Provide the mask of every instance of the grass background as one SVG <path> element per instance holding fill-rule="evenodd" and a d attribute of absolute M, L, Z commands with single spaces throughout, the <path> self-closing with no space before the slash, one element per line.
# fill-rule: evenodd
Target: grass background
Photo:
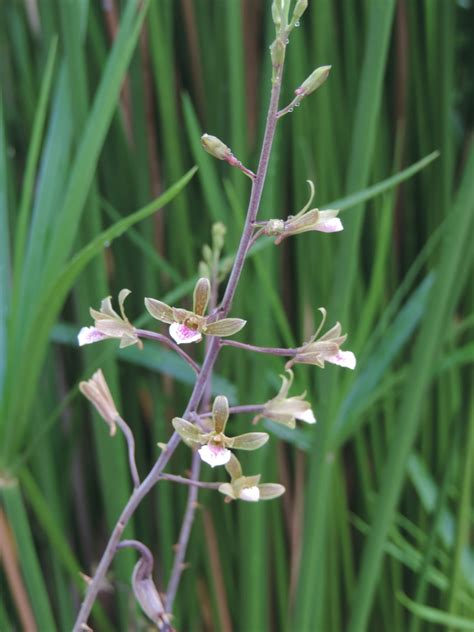
<path fill-rule="evenodd" d="M 338 235 L 306 234 L 275 248 L 269 240 L 247 263 L 232 311 L 249 322 L 239 339 L 263 345 L 293 345 L 309 337 L 318 324 L 318 306 L 328 307 L 330 324 L 339 319 L 360 362 L 354 373 L 335 368 L 296 367 L 295 394 L 306 389 L 319 419 L 316 427 L 286 432 L 267 422 L 271 443 L 244 461 L 245 470 L 285 484 L 288 493 L 280 500 L 257 505 L 223 504 L 220 494 L 203 491 L 175 611 L 177 630 L 321 631 L 473 629 L 474 623 L 474 563 L 471 534 L 474 436 L 472 309 L 474 154 L 472 147 L 472 4 L 447 0 L 312 0 L 288 50 L 282 106 L 316 65 L 333 64 L 329 82 L 280 122 L 259 218 L 285 217 L 305 205 L 308 178 L 316 182 L 318 207 L 339 207 L 346 231 Z M 169 435 L 171 418 L 184 410 L 193 374 L 168 351 L 154 346 L 118 351 L 114 342 L 79 350 L 76 345 L 77 328 L 89 322 L 88 307 L 126 286 L 133 290 L 126 311 L 134 323 L 146 323 L 142 296 L 152 296 L 185 306 L 214 220 L 227 225 L 226 255 L 235 252 L 249 194 L 249 179 L 203 153 L 198 140 L 203 131 L 220 136 L 246 165 L 255 168 L 269 93 L 270 3 L 256 0 L 46 1 L 0 3 L 0 542 L 0 630 L 70 630 L 81 598 L 82 572 L 92 573 L 111 529 L 131 490 L 123 438 L 109 439 L 106 427 L 77 395 L 77 382 L 102 366 L 120 409 L 136 435 L 139 472 L 146 473 Z M 158 587 L 165 589 L 186 499 L 186 490 L 162 482 L 139 509 L 126 535 L 138 537 L 156 553 Z M 283 362 L 228 349 L 221 354 L 213 387 L 236 403 L 261 403 L 275 394 Z M 119 552 L 93 619 L 94 630 L 144 630 L 148 627 L 129 590 L 134 553 Z M 181 446 L 171 467 L 182 474 L 190 464 L 190 451 Z M 236 433 L 248 428 L 249 418 L 232 419 Z M 204 472 L 213 481 L 220 472 Z"/>

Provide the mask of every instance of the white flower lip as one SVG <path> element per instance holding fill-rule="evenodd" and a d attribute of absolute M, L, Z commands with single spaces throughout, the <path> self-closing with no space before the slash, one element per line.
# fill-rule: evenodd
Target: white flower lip
<path fill-rule="evenodd" d="M 333 218 L 327 220 L 320 223 L 316 226 L 316 230 L 322 232 L 329 233 L 338 232 L 343 230 L 343 226 L 341 220 L 338 218 Z"/>
<path fill-rule="evenodd" d="M 98 330 L 94 327 L 82 327 L 77 336 L 79 347 L 87 344 L 91 344 L 105 339 L 107 336 Z"/>
<path fill-rule="evenodd" d="M 202 460 L 207 463 L 212 467 L 214 467 L 227 464 L 230 460 L 231 456 L 231 452 L 226 448 L 218 446 L 212 444 L 208 444 L 201 447 L 198 452 Z"/>
<path fill-rule="evenodd" d="M 177 344 L 186 344 L 201 341 L 202 337 L 201 333 L 198 332 L 187 327 L 186 325 L 177 323 L 172 323 L 169 328 L 170 336 L 174 339 Z"/>
<path fill-rule="evenodd" d="M 325 358 L 328 362 L 347 368 L 351 369 L 355 369 L 356 365 L 356 358 L 353 352 L 349 351 L 343 351 L 339 350 L 337 354 Z"/>
<path fill-rule="evenodd" d="M 307 423 L 312 424 L 316 423 L 316 419 L 313 412 L 311 408 L 308 409 L 308 410 L 295 414 L 296 419 L 298 419 Z"/>
<path fill-rule="evenodd" d="M 242 500 L 250 502 L 255 502 L 259 501 L 260 497 L 260 491 L 258 486 L 249 487 L 242 489 L 239 498 Z"/>

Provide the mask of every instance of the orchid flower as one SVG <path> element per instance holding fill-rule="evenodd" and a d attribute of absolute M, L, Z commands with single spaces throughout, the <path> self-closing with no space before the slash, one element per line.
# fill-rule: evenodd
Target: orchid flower
<path fill-rule="evenodd" d="M 152 317 L 162 322 L 170 325 L 169 330 L 170 336 L 179 344 L 198 342 L 202 340 L 202 334 L 214 336 L 230 336 L 241 330 L 245 325 L 247 321 L 237 318 L 227 318 L 211 320 L 212 316 L 204 316 L 209 300 L 211 287 L 209 280 L 205 277 L 199 278 L 194 289 L 193 302 L 193 311 L 172 307 L 161 301 L 151 298 L 145 298 L 145 306 Z"/>
<path fill-rule="evenodd" d="M 312 410 L 309 402 L 305 400 L 306 392 L 298 396 L 288 397 L 288 393 L 293 382 L 294 376 L 291 369 L 287 369 L 290 378 L 281 375 L 282 383 L 280 390 L 276 396 L 267 402 L 261 414 L 257 415 L 254 419 L 254 424 L 261 418 L 265 417 L 293 429 L 296 425 L 296 420 L 300 420 L 312 424 L 316 423 L 316 419 Z"/>
<path fill-rule="evenodd" d="M 317 339 L 326 319 L 326 310 L 323 308 L 319 308 L 323 316 L 321 323 L 317 331 L 314 335 L 295 355 L 284 367 L 288 369 L 296 363 L 305 364 L 312 364 L 324 368 L 326 362 L 332 363 L 347 368 L 354 369 L 356 365 L 356 358 L 353 352 L 340 350 L 340 346 L 346 341 L 347 334 L 341 336 L 341 324 L 338 322 L 328 331 L 324 335 Z"/>
<path fill-rule="evenodd" d="M 260 500 L 269 500 L 281 496 L 285 491 L 284 485 L 270 483 L 264 484 L 260 484 L 260 475 L 252 476 L 247 477 L 243 475 L 241 465 L 236 457 L 232 455 L 225 467 L 231 477 L 231 482 L 220 485 L 218 490 L 227 497 L 225 501 L 229 501 L 238 499 L 250 502 L 257 502 Z"/>
<path fill-rule="evenodd" d="M 301 233 L 311 231 L 317 231 L 329 233 L 343 231 L 343 226 L 341 221 L 337 216 L 340 211 L 331 209 L 325 210 L 314 209 L 308 210 L 312 202 L 315 192 L 314 185 L 309 179 L 310 195 L 308 202 L 304 207 L 297 215 L 288 217 L 287 220 L 276 219 L 270 220 L 266 223 L 263 230 L 264 234 L 271 236 L 277 236 L 275 244 L 279 244 L 287 237 Z"/>
<path fill-rule="evenodd" d="M 128 319 L 125 314 L 123 305 L 125 300 L 131 292 L 129 289 L 122 289 L 118 296 L 120 315 L 113 309 L 110 295 L 102 300 L 99 312 L 90 307 L 90 313 L 94 321 L 94 327 L 82 327 L 78 335 L 78 340 L 79 346 L 90 344 L 109 338 L 120 338 L 120 349 L 135 344 L 142 349 L 143 344 L 136 333 L 135 329 Z"/>
<path fill-rule="evenodd" d="M 248 433 L 228 438 L 224 433 L 229 414 L 228 399 L 224 396 L 219 396 L 215 398 L 212 411 L 211 430 L 207 433 L 196 425 L 182 418 L 177 417 L 172 420 L 173 426 L 186 444 L 190 447 L 201 446 L 198 450 L 201 459 L 213 467 L 226 464 L 231 458 L 231 449 L 256 450 L 265 444 L 269 438 L 268 433 L 256 432 Z"/>

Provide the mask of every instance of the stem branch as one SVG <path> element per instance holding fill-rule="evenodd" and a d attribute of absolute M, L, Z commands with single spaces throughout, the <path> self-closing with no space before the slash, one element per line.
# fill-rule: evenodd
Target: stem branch
<path fill-rule="evenodd" d="M 209 482 L 205 482 L 167 473 L 160 474 L 159 480 L 165 480 L 178 483 L 205 489 L 218 489 L 221 483 L 217 482 L 215 483 Z"/>
<path fill-rule="evenodd" d="M 135 443 L 132 431 L 126 422 L 118 415 L 117 415 L 114 420 L 124 435 L 127 443 L 128 449 L 128 457 L 130 470 L 134 486 L 136 488 L 140 485 L 140 481 L 136 464 L 135 457 Z"/>
<path fill-rule="evenodd" d="M 135 329 L 135 333 L 141 338 L 153 340 L 161 343 L 173 350 L 185 360 L 193 369 L 197 375 L 200 370 L 199 364 L 194 361 L 183 349 L 172 340 L 166 336 L 157 332 L 147 330 L 139 329 Z"/>
<path fill-rule="evenodd" d="M 299 352 L 302 348 L 280 348 L 268 347 L 256 346 L 249 344 L 225 339 L 221 339 L 221 346 L 228 346 L 241 349 L 252 352 L 261 353 L 278 356 L 293 356 Z"/>
<path fill-rule="evenodd" d="M 165 603 L 166 610 L 172 613 L 172 608 L 183 569 L 184 569 L 184 560 L 196 509 L 198 493 L 198 486 L 191 484 L 189 490 L 187 504 L 182 526 L 178 542 L 170 580 L 168 586 Z M 201 462 L 199 455 L 196 451 L 192 458 L 191 481 L 197 482 L 199 477 Z"/>

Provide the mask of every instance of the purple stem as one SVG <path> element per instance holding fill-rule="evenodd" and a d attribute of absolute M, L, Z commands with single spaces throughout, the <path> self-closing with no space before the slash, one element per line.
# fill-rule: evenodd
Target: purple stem
<path fill-rule="evenodd" d="M 282 117 L 286 114 L 292 111 L 293 111 L 294 108 L 299 106 L 302 100 L 306 95 L 304 94 L 305 93 L 298 95 L 284 108 L 277 113 L 277 117 L 278 119 Z"/>
<path fill-rule="evenodd" d="M 102 582 L 113 559 L 122 534 L 124 530 L 138 506 L 146 495 L 151 491 L 181 440 L 178 433 L 174 432 L 165 448 L 145 479 L 141 483 L 139 487 L 134 489 L 113 530 L 93 578 L 88 587 L 72 632 L 82 632 L 82 625 L 86 623 L 93 605 L 97 597 Z M 218 338 L 212 338 L 209 349 L 195 384 L 194 388 L 183 417 L 187 416 L 191 410 L 195 409 L 198 405 L 219 351 Z"/>
<path fill-rule="evenodd" d="M 302 348 L 279 348 L 256 346 L 249 344 L 235 341 L 231 340 L 221 339 L 221 346 L 229 346 L 254 352 L 261 353 L 278 356 L 293 356 L 297 354 Z"/>
<path fill-rule="evenodd" d="M 239 246 L 219 312 L 225 317 L 229 313 L 253 232 L 253 227 L 258 211 L 268 166 L 277 120 L 278 102 L 281 88 L 282 66 L 277 66 L 275 70 L 275 80 L 272 86 L 270 102 L 259 164 L 252 188 L 247 215 Z M 102 582 L 115 554 L 123 531 L 140 503 L 158 481 L 162 472 L 181 440 L 177 432 L 174 432 L 162 453 L 140 486 L 134 490 L 122 512 L 109 540 L 92 580 L 89 584 L 72 632 L 80 632 L 86 623 Z M 220 350 L 219 337 L 212 337 L 186 409 L 183 418 L 198 407 Z M 143 330 L 136 331 L 161 341 L 169 346 L 174 344 L 164 336 L 161 340 L 161 335 Z M 179 349 L 180 353 L 186 353 Z"/>
<path fill-rule="evenodd" d="M 280 94 L 283 69 L 282 65 L 276 68 L 275 79 L 272 89 L 263 142 L 258 168 L 252 187 L 247 214 L 239 246 L 220 309 L 223 314 L 227 314 L 230 310 L 236 289 L 243 267 L 252 236 L 254 223 L 256 219 L 266 177 L 277 121 L 278 102 Z"/>
<path fill-rule="evenodd" d="M 159 480 L 165 480 L 178 483 L 205 489 L 218 489 L 221 484 L 222 483 L 216 482 L 217 483 L 205 482 L 172 474 L 164 473 L 160 475 Z"/>
<path fill-rule="evenodd" d="M 191 484 L 189 490 L 187 504 L 180 534 L 177 546 L 171 577 L 168 586 L 165 602 L 166 611 L 171 613 L 173 604 L 176 594 L 183 569 L 184 560 L 191 530 L 197 505 L 198 490 L 198 486 Z M 195 452 L 192 459 L 191 478 L 195 483 L 199 477 L 201 462 L 199 454 Z"/>
<path fill-rule="evenodd" d="M 129 465 L 132 478 L 135 489 L 140 485 L 140 481 L 136 464 L 135 457 L 135 444 L 133 434 L 130 428 L 126 422 L 118 415 L 114 420 L 124 435 L 127 443 L 128 449 L 128 453 Z"/>
<path fill-rule="evenodd" d="M 193 369 L 197 375 L 199 374 L 200 368 L 199 364 L 194 361 L 183 349 L 168 337 L 160 333 L 147 330 L 139 329 L 135 329 L 135 333 L 141 338 L 149 339 L 155 341 L 159 342 L 163 344 L 173 350 L 185 360 Z"/>
<path fill-rule="evenodd" d="M 145 565 L 143 569 L 145 573 L 151 575 L 153 569 L 154 563 L 154 559 L 152 554 L 148 547 L 141 542 L 136 540 L 124 540 L 118 544 L 117 549 L 133 548 L 139 552 L 141 556 L 144 561 Z"/>

